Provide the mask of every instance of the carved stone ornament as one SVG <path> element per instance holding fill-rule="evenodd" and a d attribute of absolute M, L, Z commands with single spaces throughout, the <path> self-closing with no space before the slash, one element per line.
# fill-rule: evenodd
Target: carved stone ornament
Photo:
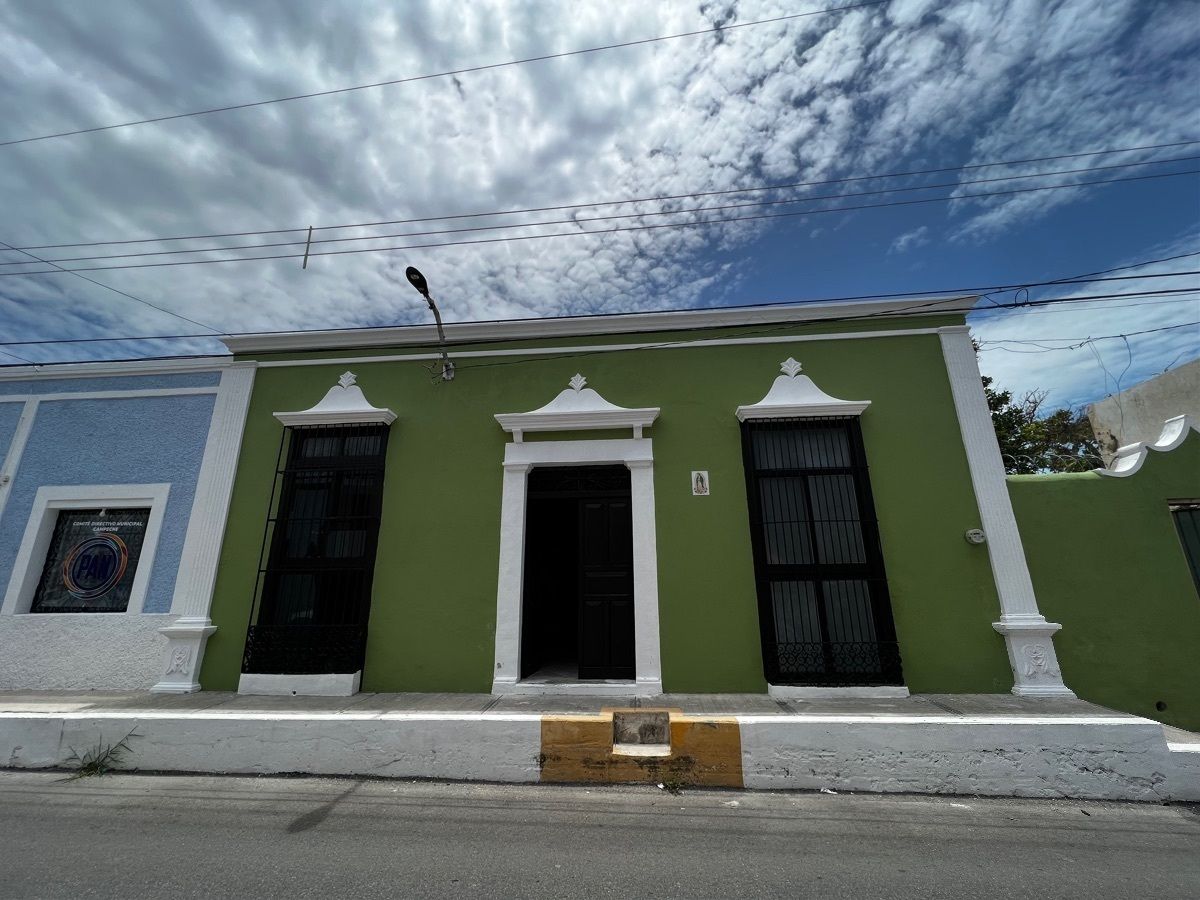
<path fill-rule="evenodd" d="M 1199 430 L 1187 415 L 1181 415 L 1166 420 L 1158 438 L 1153 442 L 1145 441 L 1123 446 L 1118 449 L 1108 468 L 1101 468 L 1096 470 L 1099 474 L 1114 477 L 1125 477 L 1135 474 L 1142 466 L 1149 455 L 1149 451 L 1167 452 L 1180 446 L 1191 432 Z"/>
<path fill-rule="evenodd" d="M 178 646 L 172 649 L 170 659 L 170 663 L 164 674 L 186 673 L 191 657 L 191 648 L 186 646 Z"/>
<path fill-rule="evenodd" d="M 835 398 L 818 388 L 810 377 L 801 373 L 803 368 L 798 361 L 790 357 L 780 365 L 781 374 L 777 376 L 766 396 L 756 404 L 739 406 L 736 412 L 738 420 L 784 418 L 811 416 L 843 416 L 860 415 L 870 405 L 870 401 L 851 401 Z"/>
<path fill-rule="evenodd" d="M 347 371 L 340 376 L 336 384 L 331 387 L 319 403 L 307 410 L 274 413 L 274 417 L 287 426 L 334 424 L 382 424 L 389 425 L 396 420 L 396 414 L 389 409 L 373 407 L 367 400 L 353 372 Z"/>
<path fill-rule="evenodd" d="M 660 413 L 660 408 L 624 408 L 608 402 L 595 390 L 586 386 L 588 380 L 578 372 L 568 381 L 568 386 L 546 405 L 530 412 L 498 414 L 494 417 L 504 430 L 513 434 L 516 442 L 522 442 L 524 432 L 534 432 L 632 428 L 636 439 L 642 437 L 642 429 L 652 424 Z"/>

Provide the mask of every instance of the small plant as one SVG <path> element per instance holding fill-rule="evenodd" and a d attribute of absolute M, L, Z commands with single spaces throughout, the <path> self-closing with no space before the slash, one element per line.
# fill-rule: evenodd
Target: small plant
<path fill-rule="evenodd" d="M 73 747 L 67 759 L 68 764 L 76 764 L 76 769 L 67 780 L 104 776 L 120 766 L 126 754 L 133 751 L 128 742 L 131 738 L 139 736 L 132 730 L 114 744 L 99 743 L 81 756 Z"/>

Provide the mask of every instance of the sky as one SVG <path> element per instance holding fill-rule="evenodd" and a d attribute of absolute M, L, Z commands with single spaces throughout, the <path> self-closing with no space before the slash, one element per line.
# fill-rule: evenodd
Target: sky
<path fill-rule="evenodd" d="M 0 142 L 177 113 L 467 68 L 691 31 L 700 35 L 150 124 L 0 146 L 0 241 L 84 273 L 53 273 L 20 252 L 0 249 L 0 342 L 424 323 L 430 315 L 403 276 L 409 264 L 424 271 L 447 321 L 689 308 L 1023 285 L 1125 267 L 1116 276 L 1200 271 L 1200 254 L 1137 268 L 1143 261 L 1200 252 L 1200 160 L 1200 143 L 1122 153 L 1111 151 L 1200 140 L 1200 6 L 1191 0 L 901 0 L 736 28 L 729 27 L 843 5 L 849 0 L 478 2 L 293 0 L 244 2 L 0 2 Z M 1014 393 L 1047 390 L 1046 409 L 1085 404 L 1200 356 L 1200 292 L 1000 309 L 1019 300 L 1200 287 L 1200 275 L 1072 284 L 987 294 L 970 317 L 983 371 Z M 1 345 L 3 363 L 221 351 L 214 339 Z M 373 251 L 264 261 L 112 269 L 103 267 L 302 252 L 309 224 L 316 240 L 389 236 L 312 245 L 315 253 L 355 248 Z M 414 223 L 400 220 L 671 196 L 682 199 Z M 169 242 L 48 248 L 43 245 L 290 229 L 281 234 Z M 270 249 L 97 259 L 90 257 L 266 243 L 288 244 Z M 1073 186 L 949 202 L 895 202 L 1049 186 Z M 771 218 L 591 234 L 584 232 L 757 215 Z M 848 194 L 860 196 L 712 210 L 717 206 Z M 1071 159 L 988 167 L 981 164 L 1083 153 Z M 863 177 L 950 168 L 900 179 Z M 1133 177 L 1142 179 L 1081 187 L 1078 182 Z M 366 221 L 393 225 L 332 229 Z"/>

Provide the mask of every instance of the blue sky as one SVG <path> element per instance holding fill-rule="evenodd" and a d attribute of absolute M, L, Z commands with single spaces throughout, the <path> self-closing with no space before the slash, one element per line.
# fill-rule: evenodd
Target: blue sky
<path fill-rule="evenodd" d="M 1200 139 L 1200 9 L 1185 0 L 893 0 L 873 6 L 594 54 L 165 123 L 0 148 L 0 240 L 17 246 L 323 225 L 816 181 Z M 157 306 L 225 331 L 329 327 L 422 321 L 426 313 L 402 278 L 404 266 L 416 264 L 430 277 L 449 321 L 722 305 L 1037 281 L 1200 250 L 1200 178 L 1195 176 L 723 225 L 322 258 L 302 272 L 293 260 L 86 273 Z M 482 3 L 258 2 L 106 3 L 0 3 L 0 141 L 47 133 L 819 10 L 833 1 Z M 1016 392 L 1045 388 L 1049 406 L 1084 404 L 1115 389 L 1110 371 L 1122 372 L 1122 388 L 1200 355 L 1200 327 L 1182 327 L 1071 350 L 1029 353 L 1030 345 L 984 343 L 982 369 Z M 9 340 L 194 332 L 196 326 L 66 274 L 0 278 L 0 335 Z M 984 341 L 1086 338 L 1200 321 L 1199 295 L 972 314 L 971 326 Z M 819 188 L 816 193 L 850 192 L 1200 155 L 1199 145 Z M 9 351 L 35 361 L 162 352 L 164 343 L 15 346 Z M 1200 168 L 1198 161 L 954 188 L 962 193 Z M 1200 286 L 1200 276 L 1034 290 L 1033 298 Z M 60 256 L 205 246 L 195 243 L 59 251 Z M 1200 268 L 1199 256 L 1132 274 Z M 211 340 L 170 344 L 178 353 L 204 352 Z M 868 203 L 925 196 L 919 193 L 866 198 Z M 355 237 L 406 228 L 337 231 Z M 601 206 L 584 216 L 632 211 Z M 547 231 L 526 225 L 508 235 Z"/>

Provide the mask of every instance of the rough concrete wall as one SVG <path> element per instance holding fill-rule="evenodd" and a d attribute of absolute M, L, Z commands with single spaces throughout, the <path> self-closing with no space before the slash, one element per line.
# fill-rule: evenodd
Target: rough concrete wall
<path fill-rule="evenodd" d="M 1153 441 L 1159 436 L 1165 420 L 1183 414 L 1191 415 L 1194 421 L 1200 420 L 1200 358 L 1089 406 L 1087 413 L 1106 465 L 1110 462 L 1118 447 L 1142 441 Z"/>

